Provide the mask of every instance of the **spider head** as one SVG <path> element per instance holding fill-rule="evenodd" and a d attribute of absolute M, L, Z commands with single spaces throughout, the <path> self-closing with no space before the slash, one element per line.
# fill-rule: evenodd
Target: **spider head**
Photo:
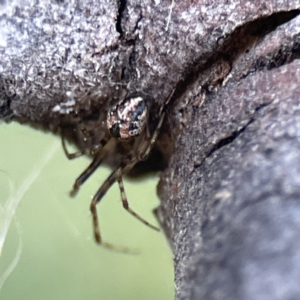
<path fill-rule="evenodd" d="M 138 136 L 144 129 L 146 125 L 147 120 L 148 110 L 147 106 L 143 97 L 137 95 L 135 96 L 131 96 L 126 98 L 113 107 L 108 111 L 107 118 L 107 126 L 110 133 L 113 137 L 118 138 L 125 140 Z"/>

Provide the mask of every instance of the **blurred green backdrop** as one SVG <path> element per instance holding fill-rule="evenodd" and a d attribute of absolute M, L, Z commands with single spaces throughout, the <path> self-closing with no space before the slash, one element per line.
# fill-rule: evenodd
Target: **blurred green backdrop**
<path fill-rule="evenodd" d="M 110 172 L 108 168 L 102 167 L 84 184 L 75 199 L 70 197 L 69 193 L 75 179 L 89 163 L 89 159 L 85 157 L 70 161 L 65 157 L 58 137 L 15 123 L 6 124 L 2 123 L 0 129 L 0 206 L 4 206 L 9 197 L 17 193 L 24 182 L 40 162 L 45 163 L 44 157 L 51 150 L 54 154 L 23 196 L 8 233 L 0 259 L 0 277 L 16 255 L 19 242 L 19 234 L 15 224 L 19 224 L 21 230 L 22 250 L 20 260 L 0 291 L 0 300 L 29 299 L 58 300 L 75 299 L 142 300 L 170 300 L 174 298 L 173 264 L 171 250 L 162 232 L 157 233 L 139 222 L 123 209 L 117 184 L 113 186 L 98 207 L 102 235 L 106 241 L 119 245 L 139 250 L 142 254 L 134 255 L 118 253 L 97 246 L 93 239 L 89 206 L 92 195 Z M 139 181 L 125 181 L 125 187 L 131 207 L 152 223 L 158 224 L 151 211 L 160 204 L 156 195 L 158 175 L 152 175 Z"/>

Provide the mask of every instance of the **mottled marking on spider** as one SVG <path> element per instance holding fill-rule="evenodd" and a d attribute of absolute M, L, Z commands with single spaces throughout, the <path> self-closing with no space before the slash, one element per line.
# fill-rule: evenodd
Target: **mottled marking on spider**
<path fill-rule="evenodd" d="M 144 219 L 131 209 L 126 196 L 122 177 L 132 169 L 136 163 L 147 158 L 156 140 L 163 122 L 165 114 L 165 109 L 173 95 L 174 90 L 170 94 L 165 103 L 158 111 L 156 118 L 150 118 L 156 120 L 156 124 L 154 124 L 152 132 L 150 132 L 149 115 L 149 106 L 150 102 L 142 93 L 135 93 L 122 100 L 108 111 L 106 123 L 108 131 L 98 145 L 94 145 L 93 150 L 93 161 L 76 180 L 73 187 L 73 195 L 77 191 L 82 184 L 93 174 L 100 165 L 106 156 L 110 155 L 110 147 L 116 143 L 129 143 L 130 149 L 126 157 L 104 182 L 93 197 L 90 207 L 93 220 L 94 235 L 96 242 L 108 248 L 121 251 L 128 251 L 128 248 L 117 247 L 109 243 L 103 242 L 100 232 L 97 211 L 96 207 L 111 186 L 117 181 L 119 186 L 123 207 L 136 218 L 143 223 L 155 230 L 160 230 Z M 74 158 L 80 155 L 76 155 L 68 154 L 63 139 L 63 146 L 68 158 Z M 88 153 L 85 151 L 80 154 Z"/>
<path fill-rule="evenodd" d="M 138 95 L 127 98 L 110 109 L 107 116 L 107 126 L 112 136 L 117 138 L 126 139 L 131 138 L 136 136 L 142 132 L 146 125 L 148 112 L 148 108 L 146 102 L 144 98 Z"/>

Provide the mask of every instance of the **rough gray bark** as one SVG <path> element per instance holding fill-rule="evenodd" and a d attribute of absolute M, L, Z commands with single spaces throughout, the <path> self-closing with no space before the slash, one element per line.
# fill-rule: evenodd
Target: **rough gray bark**
<path fill-rule="evenodd" d="M 205 94 L 205 100 L 197 99 L 201 106 L 192 105 L 188 124 L 184 135 L 179 136 L 168 170 L 164 172 L 160 186 L 160 196 L 163 200 L 161 208 L 158 212 L 173 246 L 175 257 L 177 299 L 298 299 L 300 295 L 299 283 L 300 279 L 299 241 L 300 219 L 299 147 L 300 143 L 299 129 L 300 123 L 299 107 L 300 91 L 300 60 L 289 59 L 299 57 L 300 18 L 298 16 L 267 34 L 254 46 L 235 60 L 225 85 L 216 92 Z"/>
<path fill-rule="evenodd" d="M 177 292 L 176 299 L 300 299 L 299 228 L 300 224 L 299 137 L 300 62 L 300 34 L 299 1 L 211 1 L 170 2 L 132 1 L 52 1 L 51 3 L 28 1 L 10 3 L 0 2 L 0 68 L 1 72 L 0 103 L 2 117 L 7 119 L 13 114 L 16 118 L 55 130 L 67 127 L 69 136 L 82 148 L 87 148 L 101 139 L 104 130 L 103 119 L 109 107 L 128 93 L 141 91 L 150 97 L 151 109 L 150 122 L 155 122 L 157 110 L 164 102 L 171 91 L 176 88 L 173 99 L 168 110 L 168 118 L 156 145 L 166 158 L 170 157 L 170 151 L 174 151 L 168 167 L 161 176 L 159 191 L 162 203 L 157 213 L 174 249 Z M 119 160 L 124 155 L 115 149 L 110 161 Z M 88 139 L 83 138 L 83 129 L 91 133 Z"/>

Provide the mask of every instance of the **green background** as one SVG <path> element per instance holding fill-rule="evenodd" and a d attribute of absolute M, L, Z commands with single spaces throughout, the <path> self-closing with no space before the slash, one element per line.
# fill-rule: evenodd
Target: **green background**
<path fill-rule="evenodd" d="M 162 232 L 157 232 L 140 223 L 122 208 L 118 185 L 113 186 L 98 207 L 102 235 L 105 241 L 140 251 L 140 255 L 133 255 L 118 253 L 97 246 L 93 239 L 91 219 L 89 208 L 91 197 L 110 172 L 108 168 L 102 167 L 84 184 L 75 198 L 70 198 L 69 193 L 75 179 L 89 163 L 89 159 L 84 157 L 69 161 L 65 156 L 61 147 L 59 138 L 47 133 L 14 123 L 7 124 L 3 123 L 0 126 L 0 203 L 3 207 L 10 196 L 16 194 L 26 179 L 52 148 L 56 147 L 54 154 L 22 198 L 9 231 L 0 259 L 0 277 L 15 256 L 18 248 L 19 234 L 15 223 L 19 224 L 21 230 L 22 250 L 21 257 L 16 267 L 5 283 L 0 292 L 0 299 L 6 300 L 25 299 L 64 299 L 73 299 L 146 300 L 172 300 L 174 295 L 173 264 L 171 250 Z M 153 174 L 141 180 L 129 181 L 124 182 L 128 200 L 132 208 L 153 224 L 158 224 L 152 213 L 152 209 L 160 205 L 155 191 L 159 175 Z"/>

